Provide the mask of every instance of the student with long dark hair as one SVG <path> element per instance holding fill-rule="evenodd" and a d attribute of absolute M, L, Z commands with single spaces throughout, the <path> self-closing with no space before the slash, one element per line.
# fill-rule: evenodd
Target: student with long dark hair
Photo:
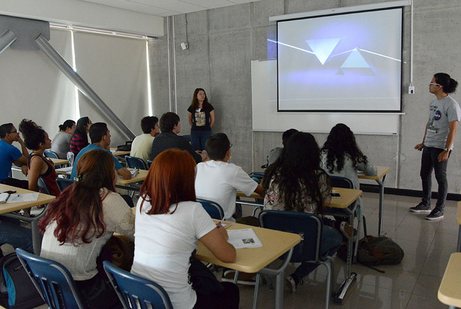
<path fill-rule="evenodd" d="M 135 253 L 133 266 L 131 272 L 142 277 L 153 280 L 162 286 L 167 292 L 175 309 L 208 308 L 238 308 L 239 302 L 239 294 L 237 286 L 231 283 L 222 282 L 221 292 L 207 293 L 193 289 L 188 277 L 191 253 L 197 248 L 198 239 L 220 260 L 231 263 L 236 260 L 236 252 L 233 246 L 226 241 L 228 237 L 225 229 L 216 225 L 200 204 L 196 200 L 194 184 L 196 163 L 188 152 L 177 149 L 170 149 L 162 152 L 155 159 L 141 188 L 136 213 Z"/>
<path fill-rule="evenodd" d="M 339 123 L 332 128 L 321 151 L 322 167 L 331 175 L 344 177 L 350 179 L 353 184 L 353 189 L 360 189 L 360 186 L 358 178 L 358 171 L 362 171 L 367 175 L 371 176 L 377 174 L 377 168 L 369 163 L 367 156 L 362 153 L 356 142 L 355 136 L 348 126 L 342 123 Z"/>
<path fill-rule="evenodd" d="M 421 202 L 417 205 L 410 208 L 410 211 L 416 213 L 428 213 L 425 219 L 435 221 L 444 219 L 444 211 L 445 203 L 448 191 L 447 170 L 447 162 L 453 148 L 457 130 L 458 124 L 461 119 L 461 110 L 459 104 L 449 94 L 455 92 L 458 82 L 445 73 L 437 73 L 433 77 L 429 86 L 429 92 L 433 94 L 436 98 L 431 103 L 429 107 L 429 117 L 426 127 L 422 143 L 414 147 L 417 151 L 422 151 L 420 175 L 422 182 L 423 195 Z M 438 198 L 434 209 L 431 212 L 431 182 L 433 169 L 438 183 Z"/>
<path fill-rule="evenodd" d="M 63 124 L 59 125 L 59 132 L 55 136 L 52 142 L 51 150 L 57 154 L 59 158 L 63 159 L 67 159 L 67 154 L 70 150 L 70 142 L 75 130 L 76 126 L 75 121 L 71 120 L 66 120 Z"/>
<path fill-rule="evenodd" d="M 51 195 L 58 196 L 60 191 L 56 183 L 57 174 L 55 170 L 53 162 L 44 156 L 44 151 L 51 148 L 51 141 L 47 133 L 39 126 L 31 120 L 23 119 L 19 126 L 19 130 L 23 135 L 25 144 L 27 148 L 33 150 L 29 155 L 28 160 L 28 165 L 29 169 L 28 174 L 28 178 L 29 190 L 39 191 L 38 184 L 38 178 L 41 177 L 45 182 Z"/>
<path fill-rule="evenodd" d="M 281 155 L 266 171 L 262 183 L 265 192 L 264 205 L 264 209 L 284 211 L 312 213 L 321 215 L 323 203 L 329 198 L 331 189 L 328 175 L 320 166 L 319 147 L 312 134 L 299 132 L 292 135 L 285 145 Z M 324 224 L 322 233 L 321 254 L 323 255 L 327 253 L 331 256 L 337 251 L 342 242 L 342 236 L 337 230 L 330 226 Z M 296 271 L 286 278 L 286 282 L 291 291 L 295 292 L 298 285 L 305 276 L 315 269 L 318 265 L 311 263 L 302 263 L 296 270 Z"/>
<path fill-rule="evenodd" d="M 115 232 L 122 234 L 132 239 L 134 232 L 134 216 L 130 208 L 119 194 L 115 192 L 116 172 L 111 154 L 104 150 L 97 149 L 85 153 L 77 163 L 77 181 L 63 192 L 59 197 L 48 206 L 47 212 L 39 224 L 39 228 L 44 235 L 42 245 L 41 256 L 58 262 L 64 265 L 70 272 L 80 290 L 87 308 L 122 308 L 118 298 L 103 271 L 98 273 L 97 259 L 101 252 L 102 248 Z"/>
<path fill-rule="evenodd" d="M 81 117 L 77 122 L 77 124 L 70 143 L 70 151 L 74 153 L 76 157 L 80 151 L 80 150 L 89 145 L 88 138 L 88 133 L 92 123 L 89 117 Z"/>
<path fill-rule="evenodd" d="M 191 126 L 191 140 L 193 148 L 197 151 L 201 151 L 206 149 L 206 141 L 208 137 L 212 134 L 211 130 L 215 122 L 215 117 L 214 108 L 208 101 L 205 90 L 202 88 L 197 88 L 194 92 L 192 102 L 188 110 L 188 119 Z"/>

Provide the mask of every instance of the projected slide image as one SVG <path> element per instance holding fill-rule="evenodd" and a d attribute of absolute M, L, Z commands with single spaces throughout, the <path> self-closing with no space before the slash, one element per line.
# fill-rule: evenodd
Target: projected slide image
<path fill-rule="evenodd" d="M 331 110 L 354 111 L 400 111 L 401 93 L 401 8 L 396 9 L 373 11 L 278 22 L 278 38 L 276 42 L 278 46 L 278 107 L 279 111 Z"/>

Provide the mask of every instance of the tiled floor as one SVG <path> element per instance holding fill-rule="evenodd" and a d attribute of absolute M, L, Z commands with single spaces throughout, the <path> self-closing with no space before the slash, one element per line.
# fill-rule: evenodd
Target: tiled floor
<path fill-rule="evenodd" d="M 423 309 L 448 308 L 437 300 L 437 291 L 450 255 L 456 250 L 458 227 L 456 220 L 457 202 L 448 200 L 446 207 L 444 221 L 431 222 L 424 219 L 425 215 L 417 215 L 409 212 L 408 208 L 415 205 L 419 202 L 419 198 L 390 195 L 386 195 L 384 202 L 383 231 L 403 248 L 405 256 L 401 264 L 397 265 L 378 266 L 386 273 L 381 273 L 359 264 L 353 265 L 352 271 L 357 273 L 357 280 L 353 283 L 341 305 L 335 305 L 331 300 L 329 308 L 351 308 L 378 309 L 382 308 Z M 285 287 L 284 300 L 284 308 L 325 308 L 325 268 L 321 266 L 312 273 L 298 289 L 296 293 L 290 293 Z M 370 193 L 364 193 L 365 214 L 367 222 L 368 234 L 377 236 L 378 216 L 378 194 Z M 270 290 L 268 286 L 261 286 L 258 300 L 258 308 L 274 308 L 274 292 Z M 241 303 L 240 308 L 251 308 L 253 299 L 253 287 L 239 286 L 241 295 Z M 337 289 L 345 274 L 345 262 L 335 257 L 336 287 Z M 290 265 L 286 272 L 288 274 L 295 269 L 296 265 Z"/>

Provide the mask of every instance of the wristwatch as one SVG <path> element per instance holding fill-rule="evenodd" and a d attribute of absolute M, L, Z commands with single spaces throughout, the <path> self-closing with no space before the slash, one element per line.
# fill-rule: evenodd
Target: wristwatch
<path fill-rule="evenodd" d="M 450 153 L 451 151 L 451 149 L 447 148 L 445 148 L 444 151 Z"/>

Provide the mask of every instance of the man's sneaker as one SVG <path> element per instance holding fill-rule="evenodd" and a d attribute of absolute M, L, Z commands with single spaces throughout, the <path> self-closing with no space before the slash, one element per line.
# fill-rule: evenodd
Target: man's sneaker
<path fill-rule="evenodd" d="M 444 218 L 444 214 L 443 211 L 437 210 L 439 209 L 434 209 L 427 217 L 426 215 L 426 220 L 436 221 L 438 220 L 442 220 Z"/>
<path fill-rule="evenodd" d="M 419 203 L 418 205 L 414 207 L 410 207 L 410 212 L 419 213 L 425 213 L 429 214 L 431 211 L 431 210 L 430 206 L 427 206 L 422 203 Z"/>

